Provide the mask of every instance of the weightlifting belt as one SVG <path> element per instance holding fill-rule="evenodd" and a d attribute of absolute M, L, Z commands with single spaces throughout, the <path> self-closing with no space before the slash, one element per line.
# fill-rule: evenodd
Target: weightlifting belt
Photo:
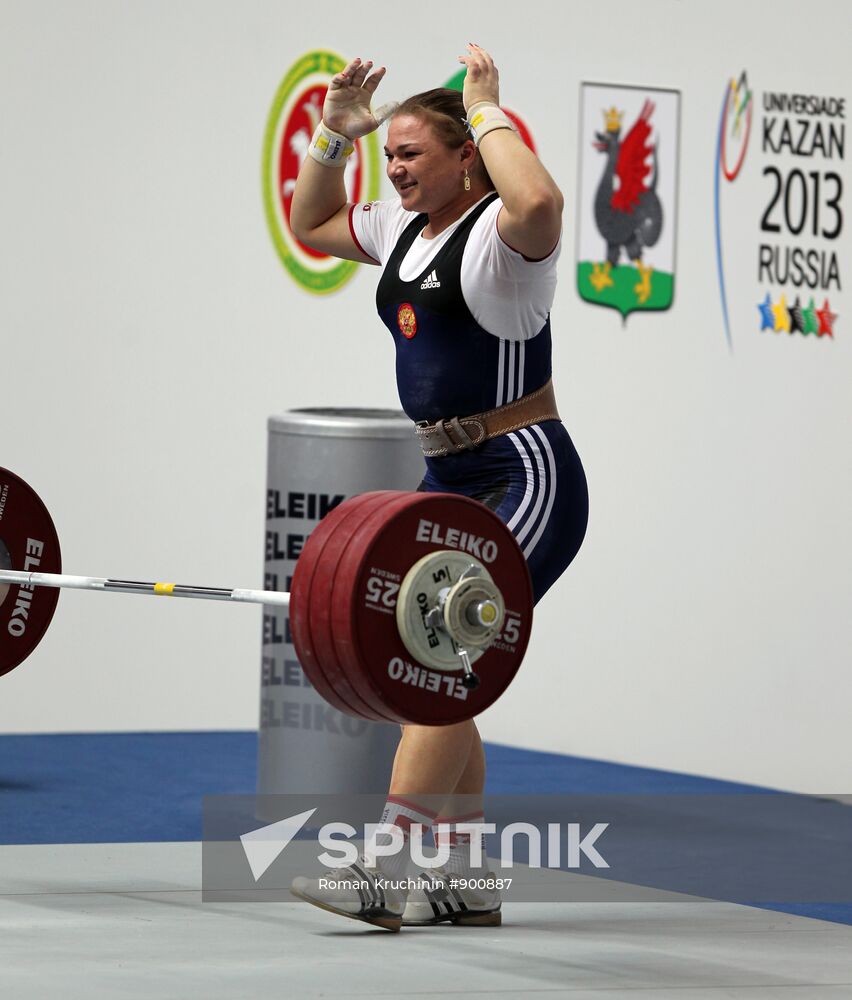
<path fill-rule="evenodd" d="M 541 388 L 520 398 L 516 401 L 486 412 L 469 416 L 438 420 L 434 423 L 418 422 L 415 429 L 424 457 L 440 457 L 472 450 L 487 440 L 543 421 L 560 419 L 550 378 Z"/>

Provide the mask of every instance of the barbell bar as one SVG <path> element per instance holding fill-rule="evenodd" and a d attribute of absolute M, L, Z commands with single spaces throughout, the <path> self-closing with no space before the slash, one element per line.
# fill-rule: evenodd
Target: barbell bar
<path fill-rule="evenodd" d="M 373 720 L 439 725 L 461 721 L 481 712 L 500 696 L 516 673 L 528 644 L 532 618 L 532 589 L 524 557 L 509 529 L 485 506 L 461 495 L 378 491 L 351 498 L 330 511 L 309 536 L 298 559 L 290 593 L 70 575 L 61 572 L 61 554 L 53 520 L 38 495 L 16 475 L 0 467 L 0 675 L 13 669 L 34 651 L 51 622 L 60 589 L 211 600 L 289 608 L 292 639 L 299 662 L 318 693 L 342 712 Z"/>
<path fill-rule="evenodd" d="M 0 580 L 8 584 L 16 584 L 29 589 L 37 587 L 84 590 L 119 593 L 148 595 L 260 604 L 288 607 L 290 602 L 290 593 L 284 592 L 244 589 L 233 589 L 193 586 L 162 582 L 148 582 L 47 573 L 6 570 L 0 572 Z"/>

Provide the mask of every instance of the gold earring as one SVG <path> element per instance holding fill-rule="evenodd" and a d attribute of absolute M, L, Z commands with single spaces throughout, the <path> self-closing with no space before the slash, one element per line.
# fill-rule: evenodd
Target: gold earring
<path fill-rule="evenodd" d="M 464 189 L 467 193 L 471 188 L 471 184 L 467 169 L 465 169 L 464 178 Z"/>

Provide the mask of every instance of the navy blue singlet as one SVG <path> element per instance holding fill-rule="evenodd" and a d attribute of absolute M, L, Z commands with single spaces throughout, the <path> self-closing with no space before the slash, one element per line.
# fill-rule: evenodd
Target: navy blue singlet
<path fill-rule="evenodd" d="M 386 263 L 377 290 L 377 311 L 395 340 L 397 386 L 404 411 L 415 421 L 467 416 L 503 405 L 543 386 L 551 376 L 551 338 L 549 317 L 538 335 L 525 341 L 509 341 L 492 335 L 478 324 L 464 299 L 461 284 L 461 261 L 471 230 L 487 206 L 498 196 L 494 193 L 471 212 L 423 270 L 412 281 L 402 281 L 398 272 L 406 254 L 429 221 L 427 215 L 418 215 L 407 225 Z M 573 559 L 582 544 L 588 517 L 588 495 L 582 464 L 561 421 L 549 421 L 487 441 L 472 451 L 426 460 L 427 470 L 419 490 L 458 493 L 486 502 L 513 531 L 527 558 L 537 602 Z"/>

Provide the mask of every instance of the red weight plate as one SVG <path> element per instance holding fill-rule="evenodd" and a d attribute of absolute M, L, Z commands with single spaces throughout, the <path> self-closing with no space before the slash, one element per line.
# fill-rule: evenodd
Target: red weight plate
<path fill-rule="evenodd" d="M 395 544 L 394 518 L 401 511 L 421 501 L 423 494 L 399 494 L 397 501 L 365 520 L 357 536 L 346 550 L 338 568 L 333 603 L 332 632 L 339 658 L 353 677 L 360 677 L 362 686 L 372 699 L 387 706 L 386 711 L 392 710 L 387 701 L 387 693 L 377 681 L 377 672 L 382 669 L 375 651 L 382 648 L 389 641 L 404 649 L 396 626 L 394 600 L 393 615 L 388 614 L 383 621 L 377 617 L 365 631 L 371 637 L 365 649 L 357 639 L 359 612 L 376 609 L 363 593 L 361 601 L 357 599 L 359 577 L 369 553 L 378 538 L 386 535 L 391 545 Z M 397 589 L 416 558 L 391 566 L 371 565 L 369 576 L 382 582 L 389 579 Z M 421 721 L 407 714 L 394 711 L 394 716 L 400 723 Z M 404 655 L 410 660 L 407 650 Z"/>
<path fill-rule="evenodd" d="M 310 534 L 298 559 L 291 585 L 291 598 L 289 611 L 291 632 L 298 660 L 315 689 L 327 701 L 339 710 L 348 714 L 373 719 L 380 718 L 356 697 L 347 697 L 348 685 L 337 685 L 329 678 L 322 653 L 317 650 L 312 620 L 315 616 L 313 583 L 318 565 L 328 542 L 340 528 L 353 520 L 360 520 L 359 512 L 374 495 L 366 494 L 351 498 L 330 511 Z"/>
<path fill-rule="evenodd" d="M 316 656 L 323 665 L 328 681 L 344 699 L 362 707 L 361 712 L 371 718 L 395 722 L 399 719 L 389 712 L 380 698 L 371 697 L 371 691 L 358 674 L 353 675 L 339 659 L 333 640 L 331 621 L 336 577 L 341 557 L 353 540 L 360 537 L 362 522 L 376 511 L 385 509 L 399 497 L 409 495 L 399 492 L 386 491 L 365 494 L 355 516 L 341 521 L 340 526 L 329 539 L 316 565 L 310 596 L 310 621 Z"/>
<path fill-rule="evenodd" d="M 365 540 L 364 523 L 368 521 L 373 525 L 372 532 L 382 531 L 382 526 L 393 511 L 411 501 L 412 492 L 397 492 L 384 495 L 381 504 L 371 510 L 347 540 L 342 537 L 338 540 L 346 544 L 335 546 L 336 564 L 328 563 L 326 568 L 329 596 L 322 604 L 329 616 L 327 631 L 331 644 L 328 654 L 336 657 L 341 672 L 358 691 L 361 697 L 377 712 L 390 721 L 401 723 L 408 720 L 391 710 L 385 702 L 382 693 L 371 681 L 370 673 L 362 670 L 360 665 L 348 655 L 348 647 L 344 647 L 342 656 L 338 641 L 341 620 L 348 621 L 351 616 L 352 586 L 352 575 L 341 577 L 342 567 L 352 562 L 359 563 Z M 370 609 L 382 619 L 382 628 L 392 622 L 395 628 L 395 593 L 399 581 L 386 577 L 372 582 L 378 585 L 371 589 L 367 602 Z"/>
<path fill-rule="evenodd" d="M 44 504 L 28 484 L 6 469 L 0 467 L 0 553 L 9 552 L 9 570 L 61 573 L 61 552 L 54 524 Z M 0 676 L 14 669 L 35 649 L 50 625 L 59 597 L 59 589 L 41 587 L 29 588 L 14 584 L 7 586 L 0 585 Z"/>
<path fill-rule="evenodd" d="M 393 721 L 403 723 L 411 720 L 392 709 L 386 702 L 383 691 L 374 682 L 371 671 L 352 653 L 351 625 L 354 605 L 355 571 L 361 566 L 366 550 L 373 539 L 383 531 L 395 513 L 413 502 L 417 494 L 409 492 L 399 492 L 388 497 L 384 504 L 370 513 L 341 553 L 334 575 L 332 595 L 328 605 L 331 614 L 330 631 L 337 657 L 341 667 L 358 687 L 365 699 Z M 369 594 L 365 596 L 365 605 L 375 616 L 374 627 L 380 630 L 392 629 L 398 635 L 395 617 L 396 594 L 405 573 L 386 573 L 379 567 L 379 572 L 371 575 L 374 579 Z"/>
<path fill-rule="evenodd" d="M 315 566 L 315 559 L 335 527 L 332 510 L 320 522 L 307 539 L 297 562 L 290 589 L 289 621 L 292 638 L 298 661 L 313 686 L 324 699 L 340 710 L 351 714 L 351 708 L 338 700 L 335 691 L 330 688 L 315 653 L 309 624 L 309 592 Z"/>
<path fill-rule="evenodd" d="M 314 573 L 316 560 L 326 541 L 336 528 L 335 512 L 339 507 L 328 513 L 310 534 L 299 557 L 291 584 L 291 598 L 289 610 L 290 628 L 297 658 L 311 683 L 322 697 L 340 710 L 351 714 L 351 707 L 341 701 L 328 683 L 321 665 L 317 659 L 310 630 L 309 613 L 309 600 L 311 581 Z"/>
<path fill-rule="evenodd" d="M 357 544 L 351 545 L 341 560 L 333 600 L 333 631 L 339 658 L 354 676 L 361 673 L 365 683 L 395 715 L 418 724 L 449 724 L 471 718 L 492 704 L 506 689 L 520 666 L 530 636 L 533 604 L 531 583 L 524 556 L 508 528 L 484 505 L 465 497 L 449 494 L 411 494 L 391 511 L 374 513 L 363 523 Z M 468 690 L 461 685 L 461 672 L 444 672 L 414 664 L 397 631 L 395 619 L 383 620 L 374 615 L 368 598 L 377 572 L 384 578 L 402 578 L 413 564 L 428 553 L 450 548 L 466 551 L 485 565 L 505 599 L 506 615 L 502 635 L 473 666 L 482 681 L 478 689 Z"/>

